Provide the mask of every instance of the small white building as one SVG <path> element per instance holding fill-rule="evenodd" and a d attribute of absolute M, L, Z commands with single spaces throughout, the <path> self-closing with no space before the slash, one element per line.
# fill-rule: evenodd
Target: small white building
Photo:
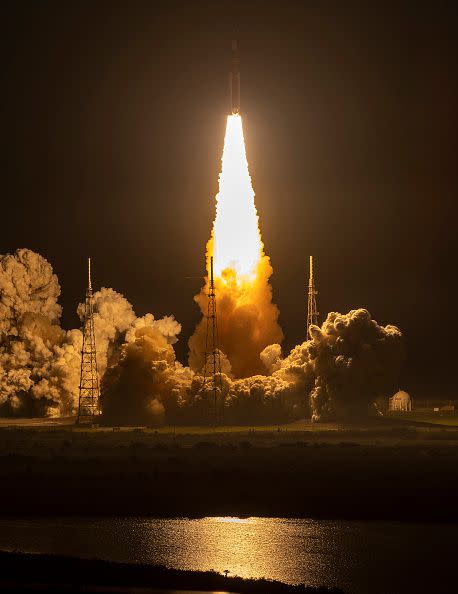
<path fill-rule="evenodd" d="M 397 393 L 392 396 L 389 400 L 389 410 L 392 411 L 404 411 L 404 412 L 412 410 L 412 400 L 409 394 L 403 390 L 399 390 Z"/>

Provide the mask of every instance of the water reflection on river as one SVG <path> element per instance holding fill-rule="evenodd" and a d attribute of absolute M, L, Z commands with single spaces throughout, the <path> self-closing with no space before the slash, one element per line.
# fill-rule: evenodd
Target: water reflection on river
<path fill-rule="evenodd" d="M 154 563 L 181 569 L 214 570 L 244 577 L 266 577 L 292 583 L 335 586 L 356 594 L 370 593 L 426 592 L 433 587 L 436 593 L 452 591 L 455 547 L 451 545 L 456 534 L 456 526 L 394 523 L 307 520 L 265 518 L 213 518 L 198 519 L 100 518 L 67 518 L 16 520 L 0 520 L 0 548 L 100 558 L 116 561 Z"/>

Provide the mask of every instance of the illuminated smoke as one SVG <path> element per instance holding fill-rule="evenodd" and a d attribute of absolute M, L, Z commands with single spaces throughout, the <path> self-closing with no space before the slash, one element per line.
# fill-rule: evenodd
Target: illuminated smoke
<path fill-rule="evenodd" d="M 103 288 L 94 294 L 94 321 L 98 358 L 98 366 L 101 383 L 101 404 L 105 420 L 117 423 L 144 423 L 157 424 L 165 421 L 165 408 L 172 409 L 183 404 L 181 395 L 184 391 L 184 384 L 189 385 L 193 373 L 176 361 L 173 346 L 182 327 L 172 315 L 156 320 L 152 314 L 148 312 L 144 317 L 137 318 L 131 304 L 123 296 L 112 289 Z M 81 304 L 78 311 L 83 311 Z"/>
<path fill-rule="evenodd" d="M 362 308 L 345 314 L 329 313 L 321 328 L 314 326 L 311 330 L 311 339 L 293 348 L 285 358 L 278 343 L 269 344 L 258 353 L 258 366 L 263 372 L 235 380 L 230 360 L 222 353 L 222 381 L 225 404 L 224 421 L 230 423 L 282 422 L 312 416 L 315 421 L 337 419 L 349 420 L 366 415 L 373 409 L 372 402 L 395 392 L 403 353 L 401 332 L 394 326 L 381 326 Z M 77 406 L 82 338 L 80 329 L 65 331 L 59 325 L 61 309 L 57 301 L 61 289 L 49 263 L 41 256 L 29 250 L 19 250 L 13 255 L 0 256 L 0 415 L 5 416 L 62 416 L 74 414 Z M 202 378 L 176 360 L 174 346 L 182 327 L 172 315 L 156 320 L 152 314 L 137 318 L 131 305 L 123 296 L 112 289 L 103 288 L 94 294 L 94 317 L 102 391 L 102 409 L 106 420 L 117 424 L 208 423 L 208 403 L 198 394 Z"/>
<path fill-rule="evenodd" d="M 64 416 L 74 414 L 77 409 L 81 359 L 82 335 L 79 329 L 65 331 L 59 325 L 62 307 L 56 302 L 60 294 L 60 286 L 49 262 L 38 254 L 26 249 L 19 249 L 12 255 L 0 256 L 0 415 L 5 416 Z M 130 341 L 138 328 L 149 327 L 156 329 L 172 345 L 182 327 L 170 316 L 156 321 L 151 314 L 137 318 L 130 303 L 120 294 L 112 289 L 103 288 L 94 293 L 94 321 L 99 376 L 103 377 L 107 366 L 116 366 L 122 354 L 122 344 Z M 175 370 L 178 384 L 193 375 L 177 363 Z M 84 304 L 80 303 L 77 310 L 81 320 L 84 312 Z"/>
<path fill-rule="evenodd" d="M 311 332 L 312 338 L 293 348 L 287 357 L 282 360 L 280 345 L 271 345 L 260 354 L 270 376 L 256 376 L 227 383 L 227 400 L 229 417 L 243 418 L 244 415 L 254 419 L 312 417 L 313 421 L 334 420 L 348 420 L 360 418 L 376 412 L 373 404 L 378 398 L 392 393 L 397 384 L 403 354 L 402 335 L 398 328 L 392 325 L 380 326 L 365 309 L 356 309 L 346 314 L 330 313 L 320 328 L 313 325 Z"/>
<path fill-rule="evenodd" d="M 368 414 L 373 403 L 380 397 L 392 393 L 397 385 L 403 353 L 401 330 L 392 325 L 380 326 L 365 309 L 352 310 L 347 314 L 330 313 L 321 328 L 311 327 L 312 340 L 309 351 L 312 357 L 315 385 L 311 395 L 312 419 L 319 420 L 334 418 L 349 419 Z"/>
<path fill-rule="evenodd" d="M 73 366 L 79 359 L 76 352 L 81 349 L 78 334 L 65 332 L 58 324 L 61 312 L 57 299 L 60 294 L 60 286 L 50 264 L 41 256 L 28 249 L 18 249 L 14 254 L 0 255 L 0 412 L 3 416 L 26 415 L 36 416 L 64 414 L 72 409 L 74 393 L 72 383 L 68 381 Z"/>
<path fill-rule="evenodd" d="M 102 382 L 102 408 L 105 419 L 116 423 L 160 425 L 166 421 L 166 410 L 169 417 L 176 418 L 178 410 L 186 405 L 186 393 L 191 384 L 193 374 L 189 368 L 184 368 L 176 359 L 172 344 L 177 340 L 177 334 L 181 331 L 181 327 L 171 315 L 158 321 L 150 313 L 142 318 L 138 318 L 127 332 L 125 343 L 122 345 L 117 363 L 108 369 Z"/>
<path fill-rule="evenodd" d="M 99 376 L 102 377 L 108 365 L 114 363 L 119 355 L 119 350 L 124 340 L 124 334 L 137 319 L 132 306 L 124 296 L 110 288 L 103 288 L 93 294 L 94 321 L 94 325 L 97 355 L 97 361 Z M 80 303 L 77 309 L 81 322 L 83 321 L 84 311 L 84 303 Z"/>
<path fill-rule="evenodd" d="M 207 263 L 210 256 L 214 256 L 215 289 L 216 287 L 219 342 L 220 348 L 230 363 L 233 376 L 240 378 L 266 372 L 259 355 L 264 348 L 273 343 L 282 342 L 283 334 L 278 323 L 278 309 L 272 302 L 272 291 L 269 282 L 272 270 L 269 258 L 264 254 L 245 149 L 241 116 L 236 114 L 228 116 L 218 193 L 216 197 L 216 215 L 211 237 L 207 245 Z M 189 341 L 189 364 L 196 372 L 203 368 L 206 330 L 206 321 L 203 317 Z M 207 308 L 208 277 L 206 285 L 195 299 L 205 317 Z"/>
<path fill-rule="evenodd" d="M 4 335 L 16 335 L 18 321 L 24 313 L 40 314 L 46 317 L 52 325 L 60 319 L 61 309 L 57 302 L 60 292 L 60 288 L 57 277 L 53 273 L 51 265 L 41 256 L 28 249 L 18 249 L 14 255 L 0 255 L 0 332 Z"/>

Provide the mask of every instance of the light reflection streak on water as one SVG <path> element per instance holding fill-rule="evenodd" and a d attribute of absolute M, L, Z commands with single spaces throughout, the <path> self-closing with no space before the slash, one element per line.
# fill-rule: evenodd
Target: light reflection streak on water
<path fill-rule="evenodd" d="M 254 523 L 256 520 L 256 518 L 241 518 L 230 516 L 226 517 L 220 517 L 208 518 L 214 522 L 231 523 L 246 524 L 250 523 Z"/>
<path fill-rule="evenodd" d="M 394 594 L 414 591 L 418 593 L 450 592 L 449 584 L 455 584 L 456 548 L 449 544 L 456 541 L 456 525 L 390 522 L 334 521 L 267 518 L 242 518 L 220 517 L 197 519 L 107 518 L 67 518 L 0 519 L 0 549 L 50 553 L 87 558 L 98 558 L 121 562 L 138 562 L 163 565 L 179 569 L 229 571 L 229 575 L 258 578 L 262 577 L 313 586 L 337 586 L 351 594 Z"/>
<path fill-rule="evenodd" d="M 183 569 L 215 570 L 222 573 L 227 569 L 230 575 L 236 575 L 242 577 L 266 577 L 294 583 L 304 582 L 310 585 L 328 584 L 330 576 L 329 567 L 335 552 L 332 522 L 324 530 L 322 523 L 311 520 L 274 520 L 267 518 L 245 518 L 217 517 L 189 520 L 155 520 L 153 530 L 148 534 L 148 519 L 142 527 L 145 535 L 144 546 L 144 558 L 154 556 L 157 562 L 166 564 L 170 557 L 175 558 L 174 566 Z M 301 532 L 299 537 L 297 530 L 298 521 L 301 525 Z M 164 548 L 158 551 L 158 542 L 162 543 Z M 345 557 L 345 552 L 340 551 L 340 555 Z"/>

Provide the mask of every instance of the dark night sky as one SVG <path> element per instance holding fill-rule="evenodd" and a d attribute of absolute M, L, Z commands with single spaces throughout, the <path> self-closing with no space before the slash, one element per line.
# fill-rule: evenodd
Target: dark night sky
<path fill-rule="evenodd" d="M 192 298 L 200 287 L 204 266 L 204 250 L 211 228 L 228 101 L 228 74 L 231 38 L 236 30 L 241 52 L 242 106 L 248 155 L 265 246 L 275 268 L 272 281 L 288 348 L 305 338 L 307 255 L 316 255 L 320 312 L 366 307 L 379 322 L 397 324 L 406 334 L 407 356 L 401 385 L 417 396 L 456 397 L 456 346 L 455 296 L 457 119 L 456 26 L 454 2 L 419 3 L 250 1 L 242 2 L 57 2 L 20 0 L 2 5 L 2 164 L 2 217 L 0 254 L 25 246 L 41 253 L 52 263 L 62 285 L 63 325 L 76 326 L 75 306 L 84 294 L 86 255 L 94 257 L 94 285 L 113 286 L 132 302 L 137 313 L 174 314 L 184 327 L 177 354 L 184 360 L 187 339 L 200 315 Z"/>

